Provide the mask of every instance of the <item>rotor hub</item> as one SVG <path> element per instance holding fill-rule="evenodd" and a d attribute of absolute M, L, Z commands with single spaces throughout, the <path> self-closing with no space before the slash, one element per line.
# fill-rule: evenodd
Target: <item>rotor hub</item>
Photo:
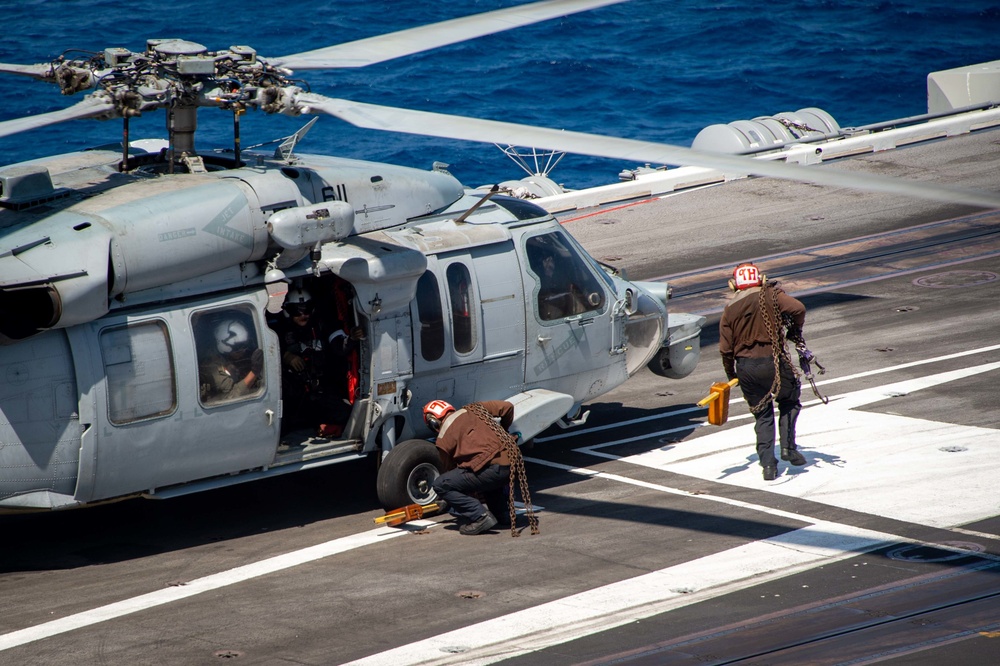
<path fill-rule="evenodd" d="M 168 40 L 149 40 L 147 43 L 147 49 L 163 56 L 194 56 L 206 53 L 208 50 L 206 46 L 191 41 L 176 39 L 170 39 Z"/>

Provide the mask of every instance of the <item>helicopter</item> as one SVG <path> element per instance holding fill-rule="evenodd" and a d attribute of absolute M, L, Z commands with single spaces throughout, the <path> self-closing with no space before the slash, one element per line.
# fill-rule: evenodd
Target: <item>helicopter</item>
<path fill-rule="evenodd" d="M 586 422 L 585 403 L 618 386 L 644 367 L 666 378 L 682 379 L 698 364 L 703 317 L 668 311 L 669 286 L 629 281 L 623 272 L 595 261 L 551 215 L 530 201 L 467 189 L 439 163 L 429 171 L 297 151 L 311 125 L 282 140 L 273 152 L 242 148 L 239 121 L 250 110 L 282 115 L 324 114 L 374 129 L 512 145 L 526 145 L 655 163 L 690 164 L 732 171 L 1000 207 L 996 195 L 827 170 L 822 175 L 790 165 L 639 141 L 381 106 L 322 96 L 299 87 L 292 72 L 369 64 L 625 0 L 547 0 L 273 59 L 244 44 L 217 51 L 180 39 L 149 39 L 141 52 L 112 47 L 85 59 L 0 67 L 1 71 L 56 84 L 67 96 L 94 90 L 64 110 L 0 122 L 0 137 L 74 119 L 121 119 L 124 139 L 118 144 L 0 167 L 0 399 L 0 511 L 60 510 L 134 497 L 166 498 L 352 460 L 375 458 L 377 495 L 384 507 L 430 503 L 440 462 L 422 418 L 422 405 L 436 398 L 459 404 L 501 398 L 515 404 L 514 429 L 525 442 L 555 423 L 566 428 Z M 346 415 L 332 428 L 289 428 L 290 397 L 279 329 L 290 294 L 307 292 L 318 309 L 359 335 L 343 375 L 321 377 L 319 386 L 345 396 Z M 219 151 L 196 149 L 198 111 L 206 106 L 233 114 L 233 147 Z M 167 115 L 168 140 L 131 139 L 129 119 L 161 110 Z M 220 389 L 220 367 L 232 382 Z"/>

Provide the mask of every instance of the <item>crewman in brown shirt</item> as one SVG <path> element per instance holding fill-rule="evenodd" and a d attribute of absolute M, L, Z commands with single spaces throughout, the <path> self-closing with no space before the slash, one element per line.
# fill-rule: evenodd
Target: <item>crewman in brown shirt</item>
<path fill-rule="evenodd" d="M 445 471 L 432 483 L 437 495 L 447 503 L 448 511 L 462 522 L 459 528 L 460 534 L 471 535 L 482 533 L 496 526 L 498 521 L 493 511 L 503 512 L 508 500 L 505 490 L 509 488 L 510 470 L 510 459 L 499 434 L 481 417 L 465 407 L 457 410 L 445 401 L 436 400 L 427 404 L 424 409 L 425 423 L 438 434 L 436 444 Z M 484 401 L 479 403 L 489 415 L 499 418 L 499 426 L 504 431 L 508 430 L 513 420 L 514 406 L 508 401 Z M 485 498 L 486 504 L 473 497 L 472 493 L 479 493 Z"/>
<path fill-rule="evenodd" d="M 765 480 L 774 480 L 777 475 L 777 460 L 774 453 L 775 436 L 773 402 L 777 402 L 779 411 L 778 432 L 781 444 L 781 459 L 797 466 L 805 465 L 807 461 L 795 444 L 795 427 L 800 408 L 800 383 L 784 351 L 785 336 L 783 319 L 789 319 L 789 337 L 801 336 L 806 310 L 801 302 L 785 293 L 776 283 L 769 283 L 753 263 L 743 263 L 736 267 L 729 283 L 734 295 L 721 316 L 719 348 L 728 379 L 738 378 L 741 390 L 755 418 L 756 447 Z M 777 348 L 780 383 L 775 392 L 775 348 Z"/>

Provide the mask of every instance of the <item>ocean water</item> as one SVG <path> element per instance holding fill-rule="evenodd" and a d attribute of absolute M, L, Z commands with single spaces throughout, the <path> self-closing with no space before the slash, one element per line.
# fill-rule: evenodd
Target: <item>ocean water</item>
<path fill-rule="evenodd" d="M 394 106 L 516 122 L 689 146 L 697 132 L 708 125 L 815 106 L 830 112 L 842 126 L 857 126 L 926 112 L 926 75 L 932 71 L 1000 59 L 1000 1 L 966 0 L 851 0 L 776 2 L 633 0 L 620 4 L 357 69 L 301 72 L 300 77 L 317 93 Z M 148 38 L 184 38 L 217 50 L 236 44 L 251 45 L 262 56 L 285 55 L 521 3 L 504 0 L 367 1 L 225 2 L 218 0 L 132 0 L 0 0 L 4 39 L 0 41 L 0 63 L 44 63 L 70 48 L 97 52 L 109 46 L 141 50 Z M 331 154 L 427 168 L 435 161 L 447 162 L 455 175 L 470 187 L 525 175 L 493 145 L 357 129 L 333 117 L 323 116 L 298 151 Z M 121 121 L 77 120 L 0 139 L 0 165 L 121 140 Z M 79 99 L 62 97 L 54 86 L 11 75 L 0 75 L 0 121 L 61 108 Z M 568 154 L 551 176 L 571 189 L 614 182 L 620 170 L 638 165 Z M 249 113 L 241 126 L 244 147 L 291 134 L 306 120 Z M 205 108 L 199 112 L 199 148 L 230 146 L 231 115 Z M 132 122 L 132 137 L 166 137 L 162 112 Z"/>

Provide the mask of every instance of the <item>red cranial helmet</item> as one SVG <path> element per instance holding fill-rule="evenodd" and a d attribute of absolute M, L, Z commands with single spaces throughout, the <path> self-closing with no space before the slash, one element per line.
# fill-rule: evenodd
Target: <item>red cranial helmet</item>
<path fill-rule="evenodd" d="M 733 284 L 736 290 L 741 290 L 761 286 L 763 282 L 763 276 L 755 265 L 751 263 L 744 263 L 739 265 L 734 269 L 733 276 Z"/>
<path fill-rule="evenodd" d="M 445 417 L 450 413 L 454 412 L 455 408 L 450 404 L 442 400 L 434 400 L 426 404 L 423 410 L 424 418 L 425 422 L 434 432 L 438 432 Z"/>

